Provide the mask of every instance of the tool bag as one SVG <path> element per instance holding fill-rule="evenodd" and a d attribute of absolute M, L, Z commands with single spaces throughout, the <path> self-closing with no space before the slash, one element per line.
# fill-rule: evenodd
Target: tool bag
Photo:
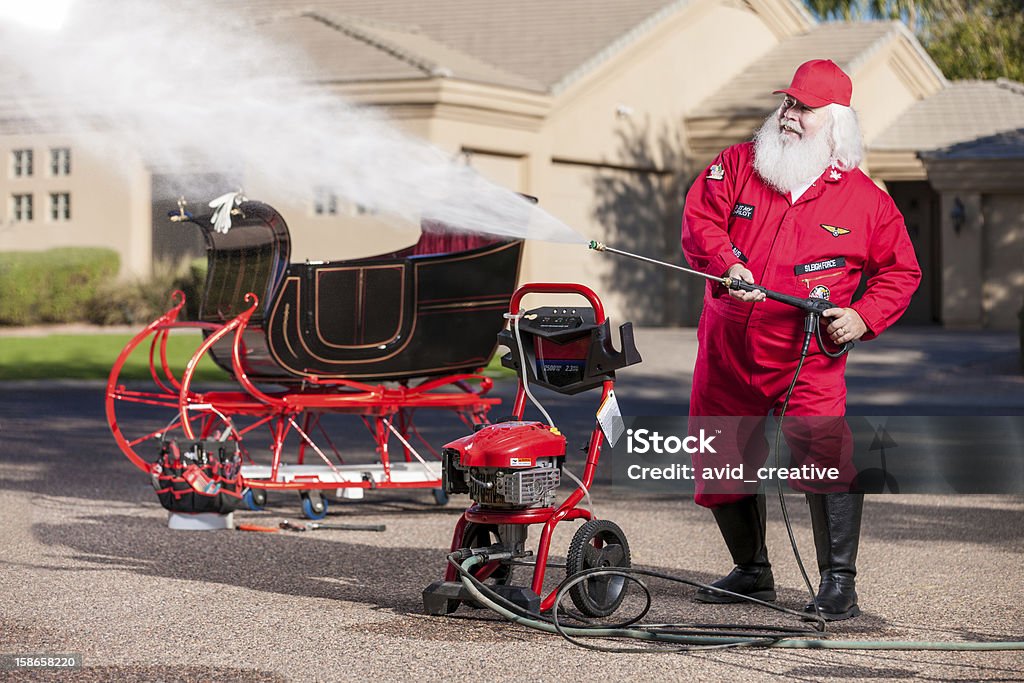
<path fill-rule="evenodd" d="M 160 455 L 151 467 L 152 482 L 163 507 L 172 512 L 191 513 L 201 513 L 208 512 L 225 514 L 242 506 L 245 489 L 240 473 L 241 459 L 237 441 L 202 440 L 182 441 L 169 440 L 161 443 Z"/>

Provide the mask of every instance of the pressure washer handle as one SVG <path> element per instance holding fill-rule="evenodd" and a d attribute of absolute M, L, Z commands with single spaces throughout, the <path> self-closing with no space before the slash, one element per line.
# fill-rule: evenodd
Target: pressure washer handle
<path fill-rule="evenodd" d="M 807 312 L 812 312 L 820 314 L 836 305 L 826 299 L 814 297 L 802 298 L 773 291 L 760 285 L 748 283 L 738 278 L 727 277 L 722 279 L 722 284 L 728 288 L 734 290 L 751 292 L 756 291 L 763 292 L 767 298 L 798 308 Z"/>
<path fill-rule="evenodd" d="M 509 314 L 515 317 L 520 311 L 520 305 L 523 298 L 528 294 L 534 293 L 557 294 L 576 294 L 588 300 L 594 312 L 596 324 L 604 323 L 605 315 L 603 304 L 594 291 L 585 285 L 574 283 L 527 283 L 518 288 L 513 294 L 510 301 Z"/>
<path fill-rule="evenodd" d="M 818 345 L 823 354 L 831 358 L 838 358 L 844 355 L 853 349 L 854 345 L 853 341 L 846 342 L 839 346 L 836 351 L 831 351 L 827 348 L 822 331 L 822 326 L 819 321 L 820 314 L 808 312 L 808 317 L 814 316 L 815 320 L 814 327 Z"/>
<path fill-rule="evenodd" d="M 831 351 L 826 347 L 824 338 L 821 331 L 820 318 L 825 311 L 836 307 L 834 303 L 826 299 L 814 297 L 801 298 L 770 290 L 760 285 L 751 284 L 737 278 L 727 277 L 722 279 L 722 284 L 730 289 L 742 291 L 759 291 L 764 293 L 767 298 L 801 309 L 806 312 L 805 325 L 806 334 L 803 354 L 806 353 L 808 342 L 811 334 L 815 332 L 819 347 L 826 356 L 837 358 L 849 352 L 854 346 L 854 342 L 847 342 L 838 347 L 837 351 Z"/>

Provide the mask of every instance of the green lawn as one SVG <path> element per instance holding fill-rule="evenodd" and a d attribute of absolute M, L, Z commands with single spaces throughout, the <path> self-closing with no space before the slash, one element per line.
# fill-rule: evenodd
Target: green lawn
<path fill-rule="evenodd" d="M 75 335 L 61 334 L 28 337 L 0 336 L 0 380 L 49 379 L 106 379 L 118 355 L 133 335 L 96 333 Z M 171 334 L 168 341 L 168 361 L 178 377 L 188 360 L 198 347 L 201 339 L 199 332 Z M 149 345 L 147 340 L 137 348 L 126 364 L 121 375 L 122 379 L 149 379 L 148 359 Z M 201 381 L 227 380 L 227 375 L 208 358 L 204 358 L 197 369 L 196 380 Z M 496 356 L 484 373 L 497 379 L 514 376 L 514 372 L 502 368 Z"/>
<path fill-rule="evenodd" d="M 0 336 L 0 380 L 45 379 L 106 379 L 117 357 L 132 335 L 99 333 L 78 335 L 62 334 L 26 337 Z M 197 333 L 172 334 L 167 343 L 169 364 L 179 376 L 187 361 L 199 346 L 202 337 Z M 144 379 L 150 377 L 148 361 L 149 345 L 147 340 L 136 349 L 123 368 L 122 379 Z M 197 369 L 196 380 L 225 380 L 229 377 L 208 358 L 204 358 Z"/>

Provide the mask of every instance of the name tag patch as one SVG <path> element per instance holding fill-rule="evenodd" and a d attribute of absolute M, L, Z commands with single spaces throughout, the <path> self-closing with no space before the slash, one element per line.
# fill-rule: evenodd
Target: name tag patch
<path fill-rule="evenodd" d="M 801 275 L 810 273 L 814 273 L 846 266 L 845 257 L 836 257 L 834 258 L 807 264 L 801 264 L 794 267 L 794 271 L 796 275 Z"/>
<path fill-rule="evenodd" d="M 737 203 L 732 210 L 732 216 L 747 219 L 752 219 L 754 214 L 755 207 L 752 205 L 741 203 Z"/>

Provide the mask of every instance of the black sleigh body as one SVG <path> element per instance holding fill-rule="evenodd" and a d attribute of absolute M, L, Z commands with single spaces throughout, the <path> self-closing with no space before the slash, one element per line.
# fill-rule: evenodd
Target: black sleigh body
<path fill-rule="evenodd" d="M 522 241 L 496 242 L 452 252 L 446 242 L 482 242 L 478 239 L 425 233 L 417 244 L 401 251 L 359 260 L 289 263 L 290 239 L 282 217 L 265 203 L 245 202 L 238 209 L 228 233 L 215 233 L 208 221 L 198 220 L 208 246 L 208 272 L 199 315 L 204 322 L 225 323 L 247 307 L 244 297 L 249 291 L 260 297 L 260 304 L 247 323 L 242 366 L 251 380 L 288 384 L 311 380 L 404 381 L 479 370 L 492 357 L 519 271 Z M 211 348 L 212 357 L 225 369 L 233 372 L 229 339 Z"/>

